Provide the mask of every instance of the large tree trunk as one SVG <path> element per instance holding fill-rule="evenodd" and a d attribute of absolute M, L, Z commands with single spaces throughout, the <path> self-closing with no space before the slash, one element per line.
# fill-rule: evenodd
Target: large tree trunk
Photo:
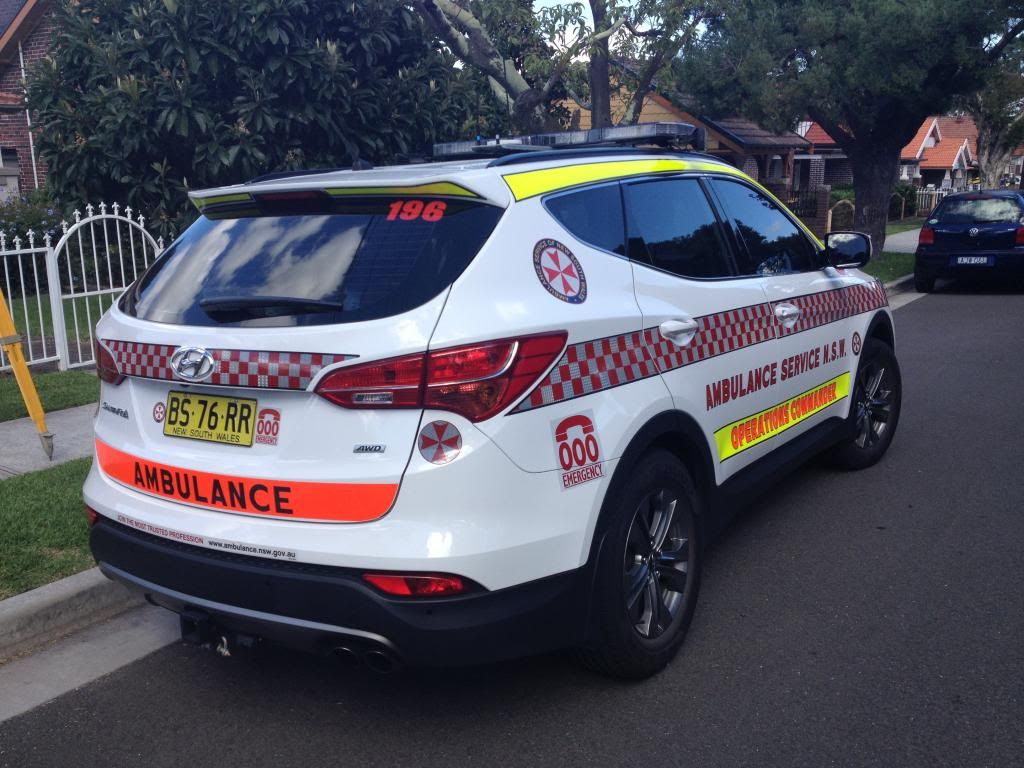
<path fill-rule="evenodd" d="M 977 141 L 977 156 L 981 187 L 985 189 L 999 188 L 1000 177 L 1006 172 L 1012 158 L 1013 147 L 997 131 L 987 131 L 983 125 L 979 127 L 979 135 Z"/>
<path fill-rule="evenodd" d="M 879 254 L 883 251 L 890 198 L 897 179 L 898 172 L 900 147 L 882 147 L 875 145 L 855 153 L 849 153 L 853 174 L 855 198 L 854 228 L 871 236 L 874 253 Z"/>
<path fill-rule="evenodd" d="M 609 45 L 607 37 L 603 37 L 591 45 L 589 68 L 590 101 L 591 105 L 591 123 L 593 128 L 603 128 L 611 125 L 609 61 Z M 608 29 L 607 9 L 604 0 L 591 0 L 590 4 L 593 17 L 595 36 Z"/>

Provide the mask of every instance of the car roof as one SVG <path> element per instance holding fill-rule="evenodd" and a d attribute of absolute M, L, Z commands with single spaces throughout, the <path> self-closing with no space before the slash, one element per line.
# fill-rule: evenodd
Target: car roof
<path fill-rule="evenodd" d="M 716 171 L 744 177 L 741 171 L 719 158 L 704 153 L 636 148 L 605 147 L 601 148 L 544 150 L 494 158 L 488 157 L 426 163 L 385 166 L 360 170 L 342 169 L 267 175 L 242 184 L 194 191 L 189 194 L 198 207 L 241 197 L 251 199 L 250 194 L 307 190 L 324 190 L 354 194 L 362 190 L 368 195 L 399 194 L 425 194 L 484 199 L 502 205 L 549 191 L 608 180 L 649 174 L 653 172 Z M 530 185 L 531 194 L 521 194 L 514 189 L 510 192 L 512 178 L 523 180 L 531 177 L 544 176 L 547 186 Z M 551 180 L 552 172 L 566 168 L 563 181 Z"/>
<path fill-rule="evenodd" d="M 984 189 L 986 190 L 963 191 L 948 195 L 945 199 L 960 198 L 969 198 L 973 196 L 982 196 L 1004 198 L 1020 198 L 1022 193 L 1018 190 L 1002 189 Z"/>

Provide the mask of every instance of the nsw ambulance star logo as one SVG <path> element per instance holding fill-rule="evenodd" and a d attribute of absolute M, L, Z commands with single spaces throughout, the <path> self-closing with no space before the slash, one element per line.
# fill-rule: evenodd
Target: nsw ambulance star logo
<path fill-rule="evenodd" d="M 435 464 L 446 464 L 455 459 L 461 451 L 462 443 L 461 434 L 453 424 L 445 421 L 434 421 L 423 428 L 420 433 L 418 445 L 421 455 L 428 461 Z"/>
<path fill-rule="evenodd" d="M 550 294 L 563 301 L 575 304 L 582 303 L 586 298 L 586 280 L 580 263 L 567 247 L 556 241 L 549 239 L 538 241 L 534 249 L 534 264 L 536 273 L 541 283 Z"/>

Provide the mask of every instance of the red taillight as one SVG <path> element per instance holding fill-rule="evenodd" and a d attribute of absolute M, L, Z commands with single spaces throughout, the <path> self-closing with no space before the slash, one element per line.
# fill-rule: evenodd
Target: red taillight
<path fill-rule="evenodd" d="M 367 573 L 362 575 L 366 581 L 387 594 L 399 596 L 433 597 L 454 595 L 464 593 L 466 586 L 464 582 L 459 576 L 431 575 L 408 575 Z"/>
<path fill-rule="evenodd" d="M 920 231 L 918 245 L 933 245 L 935 239 L 934 230 L 930 227 L 924 226 Z"/>
<path fill-rule="evenodd" d="M 474 344 L 338 369 L 325 376 L 317 387 L 317 393 L 339 406 L 355 408 L 425 407 L 455 412 L 474 422 L 489 418 L 510 405 L 532 385 L 563 350 L 567 334 L 563 332 Z"/>
<path fill-rule="evenodd" d="M 114 385 L 120 384 L 124 378 L 120 373 L 113 355 L 98 339 L 94 341 L 94 355 L 98 378 L 105 382 Z"/>
<path fill-rule="evenodd" d="M 366 408 L 421 407 L 422 399 L 421 395 L 424 363 L 424 355 L 417 354 L 338 369 L 327 375 L 317 387 L 316 392 L 332 402 L 345 407 Z"/>
<path fill-rule="evenodd" d="M 1024 227 L 1020 227 L 1016 230 L 1015 241 L 1015 245 L 1019 246 L 1024 245 Z"/>
<path fill-rule="evenodd" d="M 87 524 L 90 528 L 96 524 L 100 515 L 95 511 L 95 510 L 86 505 L 84 509 L 87 521 Z"/>

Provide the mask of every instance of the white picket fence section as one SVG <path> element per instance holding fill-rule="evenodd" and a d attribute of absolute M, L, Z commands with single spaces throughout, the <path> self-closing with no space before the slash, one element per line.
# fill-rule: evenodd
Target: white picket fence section
<path fill-rule="evenodd" d="M 61 236 L 54 245 L 50 233 L 43 235 L 41 245 L 37 244 L 37 234 L 29 230 L 23 237 L 0 232 L 0 269 L 4 281 L 2 286 L 22 341 L 25 357 L 30 366 L 56 363 L 60 370 L 94 364 L 93 331 L 98 320 L 164 248 L 163 238 L 154 238 L 145 228 L 145 218 L 141 213 L 134 217 L 132 209 L 101 203 L 96 207 L 86 204 L 84 217 L 79 209 L 74 211 L 73 222 L 61 221 Z M 11 367 L 0 350 L 0 372 Z"/>

